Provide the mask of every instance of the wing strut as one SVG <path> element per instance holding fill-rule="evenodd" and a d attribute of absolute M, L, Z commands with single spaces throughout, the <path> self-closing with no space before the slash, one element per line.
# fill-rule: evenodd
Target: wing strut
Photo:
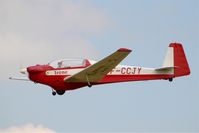
<path fill-rule="evenodd" d="M 89 80 L 88 75 L 89 74 L 86 74 L 86 78 L 88 85 L 88 87 L 92 87 L 92 85 Z"/>

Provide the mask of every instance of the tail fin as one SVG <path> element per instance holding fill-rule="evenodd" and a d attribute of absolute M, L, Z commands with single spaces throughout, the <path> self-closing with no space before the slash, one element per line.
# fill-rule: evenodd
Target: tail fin
<path fill-rule="evenodd" d="M 163 62 L 163 67 L 174 67 L 174 77 L 176 77 L 188 75 L 190 74 L 190 69 L 184 52 L 182 44 L 176 43 L 171 43 L 169 46 L 167 53 L 165 57 L 164 64 Z"/>

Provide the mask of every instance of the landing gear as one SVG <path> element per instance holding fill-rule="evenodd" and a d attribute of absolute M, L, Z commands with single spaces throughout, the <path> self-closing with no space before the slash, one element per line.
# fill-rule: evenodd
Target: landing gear
<path fill-rule="evenodd" d="M 59 95 L 63 95 L 65 92 L 65 90 L 56 90 L 57 94 Z"/>
<path fill-rule="evenodd" d="M 86 73 L 86 77 L 89 89 L 91 86 L 92 88 L 92 85 L 89 80 L 88 77 L 88 75 Z"/>
<path fill-rule="evenodd" d="M 65 90 L 56 90 L 52 89 L 52 95 L 55 96 L 56 94 L 61 95 L 63 95 L 65 92 Z"/>
<path fill-rule="evenodd" d="M 169 78 L 169 82 L 172 82 L 173 80 L 173 78 Z"/>
<path fill-rule="evenodd" d="M 54 91 L 52 91 L 52 95 L 55 96 L 56 94 L 56 92 Z"/>
<path fill-rule="evenodd" d="M 87 86 L 90 88 L 93 86 L 90 84 Z"/>

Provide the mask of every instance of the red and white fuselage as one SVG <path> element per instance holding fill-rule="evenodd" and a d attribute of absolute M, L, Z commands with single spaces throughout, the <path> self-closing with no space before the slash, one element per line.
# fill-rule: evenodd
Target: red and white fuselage
<path fill-rule="evenodd" d="M 173 78 L 188 75 L 190 74 L 189 66 L 187 61 L 185 55 L 182 45 L 175 43 L 171 43 L 167 51 L 163 65 L 161 68 L 148 68 L 136 66 L 119 65 L 119 63 L 132 51 L 128 49 L 122 48 L 111 55 L 105 58 L 98 62 L 87 59 L 79 60 L 69 60 L 71 59 L 64 60 L 60 60 L 49 63 L 46 65 L 41 65 L 31 66 L 25 69 L 21 70 L 21 73 L 28 73 L 28 78 L 35 83 L 39 83 L 47 85 L 53 88 L 58 94 L 62 95 L 66 90 L 70 90 L 77 89 L 86 86 L 92 87 L 90 86 L 94 85 L 112 83 L 133 81 L 152 80 L 163 79 L 167 80 L 172 81 Z"/>

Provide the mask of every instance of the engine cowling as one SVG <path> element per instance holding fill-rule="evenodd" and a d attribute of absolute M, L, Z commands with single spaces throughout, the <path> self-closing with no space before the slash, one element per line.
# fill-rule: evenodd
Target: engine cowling
<path fill-rule="evenodd" d="M 37 65 L 35 66 L 31 66 L 27 68 L 28 73 L 34 74 L 35 73 L 40 73 L 45 71 L 44 67 L 41 65 Z"/>

